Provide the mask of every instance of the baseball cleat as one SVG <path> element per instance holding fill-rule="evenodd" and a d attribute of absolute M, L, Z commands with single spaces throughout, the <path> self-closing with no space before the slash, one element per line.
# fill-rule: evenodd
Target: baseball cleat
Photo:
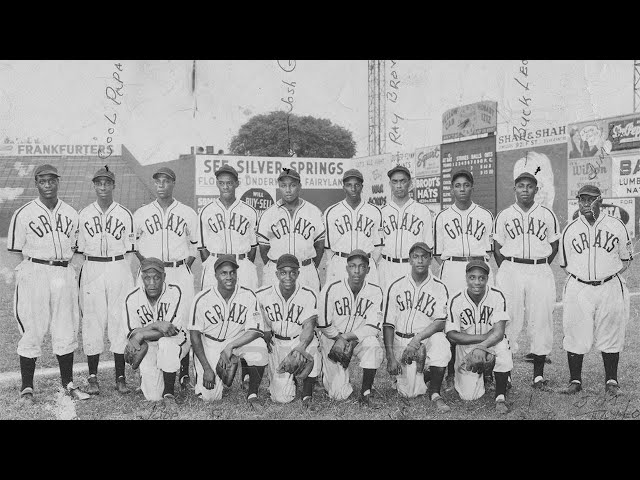
<path fill-rule="evenodd" d="M 446 382 L 445 393 L 449 393 L 454 391 L 455 387 L 454 375 L 450 375 L 446 377 Z"/>
<path fill-rule="evenodd" d="M 86 388 L 86 393 L 87 393 L 91 395 L 96 395 L 100 394 L 100 390 L 98 381 L 96 375 L 90 375 L 88 379 L 88 384 Z"/>
<path fill-rule="evenodd" d="M 65 389 L 66 392 L 69 396 L 75 400 L 86 400 L 92 397 L 88 394 L 82 391 L 77 387 L 73 387 L 73 382 L 70 382 Z"/>
<path fill-rule="evenodd" d="M 495 403 L 495 409 L 496 413 L 501 414 L 506 414 L 510 411 L 509 410 L 504 399 L 500 399 L 502 400 L 496 400 Z"/>
<path fill-rule="evenodd" d="M 318 407 L 318 405 L 313 401 L 313 397 L 311 396 L 307 396 L 302 399 L 302 404 L 303 408 L 307 409 L 308 411 L 313 412 L 317 411 Z"/>
<path fill-rule="evenodd" d="M 436 394 L 435 398 L 432 398 L 432 403 L 433 401 L 436 405 L 437 411 L 440 413 L 446 413 L 451 411 L 451 407 L 449 407 L 441 396 Z"/>
<path fill-rule="evenodd" d="M 611 380 L 606 383 L 605 388 L 605 393 L 615 397 L 619 396 L 623 394 L 617 381 Z"/>
<path fill-rule="evenodd" d="M 572 395 L 576 394 L 582 390 L 582 388 L 581 383 L 576 381 L 572 381 L 567 388 L 561 390 L 561 393 L 569 395 Z"/>
<path fill-rule="evenodd" d="M 248 395 L 247 400 L 248 404 L 252 409 L 255 413 L 262 414 L 264 411 L 264 407 L 263 403 L 257 394 L 253 393 L 253 394 Z"/>
<path fill-rule="evenodd" d="M 169 393 L 163 395 L 163 403 L 165 408 L 170 409 L 174 409 L 177 407 L 177 403 L 174 395 Z"/>
<path fill-rule="evenodd" d="M 536 377 L 536 378 L 532 384 L 532 388 L 535 389 L 543 391 L 550 391 L 550 389 L 548 386 L 548 380 L 547 380 L 540 376 Z"/>
<path fill-rule="evenodd" d="M 361 394 L 358 399 L 358 403 L 364 407 L 375 408 L 379 407 L 375 399 L 375 397 L 372 391 L 369 392 L 371 393 L 365 394 Z"/>
<path fill-rule="evenodd" d="M 121 375 L 117 380 L 115 389 L 121 394 L 127 394 L 131 392 L 131 389 L 128 388 L 126 384 L 125 378 Z"/>
<path fill-rule="evenodd" d="M 22 390 L 20 396 L 19 400 L 20 404 L 25 405 L 32 405 L 34 404 L 33 389 L 30 387 L 26 387 L 26 388 Z"/>

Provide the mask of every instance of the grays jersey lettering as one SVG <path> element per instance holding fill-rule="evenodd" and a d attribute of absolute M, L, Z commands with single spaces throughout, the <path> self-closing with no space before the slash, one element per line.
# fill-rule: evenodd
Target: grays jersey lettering
<path fill-rule="evenodd" d="M 187 225 L 185 219 L 173 213 L 170 213 L 167 220 L 166 229 L 173 232 L 180 237 L 184 235 Z M 155 213 L 144 220 L 144 225 L 149 234 L 153 234 L 165 228 L 162 223 L 160 216 Z"/>
<path fill-rule="evenodd" d="M 357 317 L 357 316 L 364 317 L 369 309 L 374 305 L 374 302 L 367 298 L 359 298 L 357 303 L 353 312 L 352 311 L 351 299 L 347 297 L 342 297 L 334 302 L 335 313 L 340 316 L 345 315 L 351 316 L 352 314 Z"/>
<path fill-rule="evenodd" d="M 301 317 L 304 307 L 292 303 L 288 308 L 285 316 L 280 303 L 274 303 L 272 304 L 264 305 L 265 313 L 266 311 L 268 317 L 271 322 L 282 321 L 293 323 L 298 325 L 302 325 L 302 321 Z"/>
<path fill-rule="evenodd" d="M 424 221 L 412 214 L 411 214 L 409 219 L 409 213 L 405 211 L 399 226 L 398 224 L 398 220 L 395 213 L 389 214 L 388 223 L 386 218 L 384 221 L 383 230 L 386 235 L 390 235 L 392 231 L 401 230 L 408 231 L 414 235 L 419 235 L 424 224 Z"/>
<path fill-rule="evenodd" d="M 341 215 L 334 221 L 334 225 L 338 233 L 342 235 L 343 234 L 351 231 L 362 232 L 365 236 L 370 238 L 375 224 L 374 220 L 360 213 L 358 215 L 356 224 L 352 225 L 350 215 Z"/>
<path fill-rule="evenodd" d="M 228 229 L 233 230 L 242 235 L 246 234 L 247 230 L 251 226 L 248 218 L 240 214 L 234 213 L 231 214 L 228 225 L 225 225 L 224 216 L 220 213 L 215 213 L 215 218 L 209 217 L 207 221 L 209 227 L 214 233 L 218 233 Z"/>
<path fill-rule="evenodd" d="M 156 321 L 164 321 L 168 314 L 170 306 L 170 304 L 166 302 L 159 302 L 157 306 L 157 318 L 154 318 L 153 312 L 145 305 L 140 305 L 136 312 L 143 326 L 149 323 Z"/>
<path fill-rule="evenodd" d="M 485 305 L 483 305 L 480 313 L 480 317 L 476 323 L 476 321 L 473 309 L 467 307 L 463 309 L 460 313 L 460 325 L 465 329 L 473 325 L 479 325 L 486 324 L 491 325 L 491 319 L 494 309 L 495 308 Z"/>
<path fill-rule="evenodd" d="M 444 224 L 444 229 L 450 238 L 455 240 L 455 239 L 464 234 L 473 236 L 477 241 L 481 241 L 487 229 L 485 223 L 468 215 L 466 225 L 462 225 L 460 219 L 454 218 Z"/>
<path fill-rule="evenodd" d="M 590 247 L 603 249 L 610 253 L 619 242 L 619 238 L 614 233 L 598 228 L 596 231 L 595 237 L 593 245 L 590 245 L 588 236 L 585 232 L 580 232 L 577 237 L 572 238 L 571 245 L 576 253 L 581 254 L 584 252 L 589 253 L 588 250 Z"/>
<path fill-rule="evenodd" d="M 528 235 L 533 235 L 543 242 L 547 237 L 547 232 L 548 228 L 545 222 L 539 219 L 530 216 L 527 225 L 523 225 L 523 222 L 516 218 L 506 221 L 504 225 L 505 230 L 511 239 L 515 239 L 518 236 L 527 234 Z"/>
<path fill-rule="evenodd" d="M 306 240 L 310 239 L 315 230 L 315 226 L 310 222 L 303 218 L 298 218 L 293 229 L 293 233 L 297 233 L 302 236 Z M 278 222 L 271 225 L 270 229 L 277 240 L 291 233 L 287 220 L 281 217 Z"/>
<path fill-rule="evenodd" d="M 38 237 L 42 238 L 45 234 L 53 232 L 61 233 L 70 238 L 72 233 L 73 220 L 59 213 L 56 216 L 56 221 L 54 226 L 50 225 L 49 218 L 45 215 L 38 215 L 37 220 L 33 220 L 29 222 L 28 226 Z"/>
<path fill-rule="evenodd" d="M 248 307 L 234 302 L 226 319 L 224 316 L 223 310 L 219 304 L 215 304 L 209 309 L 204 312 L 204 317 L 213 325 L 217 325 L 218 323 L 229 322 L 240 324 L 244 324 L 246 321 Z"/>
<path fill-rule="evenodd" d="M 411 291 L 405 290 L 405 291 L 396 295 L 396 302 L 398 310 L 402 312 L 406 310 L 416 310 L 430 317 L 433 316 L 436 304 L 436 298 L 423 291 L 415 302 Z"/>
<path fill-rule="evenodd" d="M 109 215 L 104 227 L 104 231 L 112 235 L 116 240 L 120 240 L 126 228 L 125 224 L 119 219 Z M 103 232 L 103 229 L 101 224 L 101 220 L 99 216 L 93 216 L 90 221 L 86 221 L 83 225 L 84 230 L 91 238 Z"/>

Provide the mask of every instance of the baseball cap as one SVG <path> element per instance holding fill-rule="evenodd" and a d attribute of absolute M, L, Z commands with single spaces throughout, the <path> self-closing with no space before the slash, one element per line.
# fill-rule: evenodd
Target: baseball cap
<path fill-rule="evenodd" d="M 153 257 L 146 257 L 141 263 L 140 267 L 140 271 L 143 272 L 148 270 L 153 269 L 160 273 L 164 273 L 165 269 L 164 268 L 164 263 L 160 259 Z"/>
<path fill-rule="evenodd" d="M 348 169 L 343 175 L 343 179 L 341 180 L 345 181 L 348 178 L 356 178 L 363 182 L 364 180 L 362 173 L 359 170 L 355 169 Z"/>
<path fill-rule="evenodd" d="M 110 178 L 114 183 L 115 181 L 115 174 L 111 171 L 109 170 L 107 165 L 103 166 L 105 167 L 99 169 L 94 175 L 91 181 L 95 181 L 97 178 L 101 177 L 105 177 Z"/>
<path fill-rule="evenodd" d="M 49 164 L 44 164 L 37 167 L 34 172 L 34 177 L 37 177 L 39 175 L 53 174 L 59 177 L 59 176 L 57 168 Z"/>
<path fill-rule="evenodd" d="M 284 267 L 289 267 L 298 268 L 300 267 L 298 259 L 294 255 L 290 254 L 282 254 L 277 261 L 276 266 L 276 270 Z"/>
<path fill-rule="evenodd" d="M 529 179 L 531 180 L 537 185 L 538 182 L 536 176 L 532 174 L 529 172 L 521 172 L 515 179 L 513 184 L 517 184 L 520 180 L 525 179 Z"/>
<path fill-rule="evenodd" d="M 409 169 L 404 166 L 400 165 L 396 165 L 386 173 L 390 179 L 392 175 L 397 172 L 401 172 L 405 173 L 411 180 L 411 174 L 409 170 Z"/>
<path fill-rule="evenodd" d="M 453 173 L 451 179 L 452 184 L 458 176 L 464 176 L 472 183 L 474 183 L 474 178 L 472 174 L 469 170 L 464 169 L 460 169 Z"/>
<path fill-rule="evenodd" d="M 300 175 L 296 170 L 292 168 L 288 168 L 284 167 L 282 171 L 278 177 L 278 181 L 282 179 L 282 178 L 289 177 L 294 179 L 300 181 Z"/>
<path fill-rule="evenodd" d="M 237 172 L 234 167 L 231 166 L 227 164 L 223 165 L 214 173 L 217 178 L 220 174 L 227 173 L 233 175 L 237 181 L 239 177 Z"/>
<path fill-rule="evenodd" d="M 169 176 L 172 180 L 176 181 L 176 176 L 175 172 L 171 169 L 167 167 L 159 167 L 153 175 L 154 180 L 158 175 L 163 174 Z"/>
<path fill-rule="evenodd" d="M 426 243 L 422 242 L 418 242 L 414 244 L 410 247 L 409 254 L 410 256 L 414 249 L 420 248 L 427 252 L 427 253 L 431 253 L 432 252 L 432 248 L 427 245 Z"/>
<path fill-rule="evenodd" d="M 466 266 L 466 272 L 468 272 L 472 269 L 475 268 L 479 268 L 483 270 L 488 274 L 490 273 L 490 267 L 482 260 L 475 259 L 470 261 L 469 261 Z"/>
<path fill-rule="evenodd" d="M 596 197 L 601 196 L 601 192 L 599 188 L 594 185 L 590 185 L 586 184 L 588 185 L 583 185 L 579 190 L 577 194 L 576 198 L 578 198 L 582 195 L 587 195 Z"/>
<path fill-rule="evenodd" d="M 355 249 L 348 255 L 347 260 L 347 262 L 356 257 L 360 257 L 364 259 L 368 262 L 369 262 L 369 254 L 367 254 L 364 250 L 360 249 Z"/>
<path fill-rule="evenodd" d="M 235 258 L 235 255 L 220 255 L 216 260 L 214 264 L 214 271 L 217 271 L 219 267 L 223 265 L 225 263 L 231 263 L 236 269 L 240 267 L 239 266 Z"/>

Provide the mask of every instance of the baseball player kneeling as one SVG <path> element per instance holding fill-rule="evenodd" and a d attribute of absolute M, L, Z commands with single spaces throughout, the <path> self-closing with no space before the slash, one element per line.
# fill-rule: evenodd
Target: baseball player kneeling
<path fill-rule="evenodd" d="M 224 386 L 231 387 L 241 357 L 248 365 L 249 385 L 247 399 L 250 404 L 259 403 L 258 391 L 267 363 L 267 350 L 263 337 L 261 316 L 258 310 L 256 296 L 254 292 L 237 284 L 237 270 L 239 266 L 234 255 L 221 255 L 214 264 L 217 286 L 202 290 L 194 300 L 189 317 L 189 329 L 195 361 L 196 380 L 195 393 L 205 401 L 221 400 Z"/>
<path fill-rule="evenodd" d="M 163 260 L 153 257 L 147 257 L 141 263 L 140 270 L 143 286 L 136 287 L 127 295 L 123 309 L 123 318 L 126 319 L 128 330 L 128 343 L 125 349 L 125 360 L 132 364 L 133 370 L 140 368 L 141 388 L 146 399 L 154 401 L 164 399 L 165 406 L 175 406 L 174 387 L 176 374 L 180 367 L 181 359 L 185 357 L 189 351 L 188 335 L 183 325 L 184 309 L 188 309 L 181 289 L 176 285 L 165 282 L 166 274 Z"/>
<path fill-rule="evenodd" d="M 276 275 L 280 283 L 262 288 L 257 293 L 258 300 L 265 323 L 265 337 L 269 351 L 269 361 L 270 391 L 272 401 L 279 403 L 287 403 L 292 401 L 296 394 L 296 386 L 295 375 L 302 381 L 302 402 L 304 407 L 315 410 L 312 400 L 313 387 L 322 365 L 318 347 L 318 341 L 314 333 L 318 316 L 316 295 L 309 289 L 300 285 L 297 281 L 300 271 L 300 263 L 294 255 L 284 254 L 276 261 Z"/>
<path fill-rule="evenodd" d="M 390 374 L 397 376 L 397 390 L 401 396 L 411 398 L 428 393 L 423 374 L 425 366 L 430 366 L 429 398 L 436 404 L 439 411 L 446 412 L 450 410 L 440 395 L 440 391 L 446 367 L 451 357 L 450 344 L 444 333 L 445 322 L 447 318 L 448 294 L 446 286 L 439 280 L 431 275 L 429 268 L 431 261 L 431 248 L 423 242 L 417 242 L 409 249 L 411 272 L 393 282 L 388 289 L 384 318 L 383 331 L 387 362 L 387 368 Z"/>
<path fill-rule="evenodd" d="M 447 337 L 451 343 L 456 345 L 456 355 L 454 385 L 462 400 L 475 400 L 485 394 L 483 375 L 493 370 L 496 380 L 496 412 L 507 413 L 508 409 L 505 403 L 507 382 L 513 363 L 509 342 L 504 332 L 508 318 L 505 298 L 500 290 L 487 286 L 491 268 L 482 260 L 471 260 L 466 267 L 467 288 L 455 294 L 450 301 L 449 316 L 445 329 Z"/>
<path fill-rule="evenodd" d="M 383 291 L 378 285 L 368 282 L 366 278 L 370 270 L 370 256 L 363 250 L 355 249 L 348 255 L 346 268 L 347 276 L 324 287 L 320 296 L 320 316 L 319 327 L 323 334 L 321 339 L 324 365 L 323 382 L 330 398 L 343 401 L 352 393 L 353 389 L 350 383 L 348 366 L 352 354 L 357 357 L 363 370 L 363 378 L 359 401 L 364 405 L 371 406 L 371 391 L 375 375 L 383 360 L 384 354 L 377 337 L 380 330 L 383 302 Z M 346 349 L 345 355 L 341 354 Z"/>

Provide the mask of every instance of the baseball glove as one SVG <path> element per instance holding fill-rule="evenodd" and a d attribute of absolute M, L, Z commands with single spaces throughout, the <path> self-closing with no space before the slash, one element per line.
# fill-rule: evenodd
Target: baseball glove
<path fill-rule="evenodd" d="M 487 374 L 492 372 L 495 365 L 496 355 L 485 347 L 475 346 L 465 357 L 462 366 L 466 368 L 466 370 L 481 374 Z"/>
<path fill-rule="evenodd" d="M 124 357 L 125 361 L 130 364 L 133 370 L 136 370 L 146 355 L 148 350 L 148 343 L 143 341 L 139 346 L 140 348 L 136 350 L 128 343 L 125 348 Z"/>
<path fill-rule="evenodd" d="M 401 363 L 408 365 L 412 364 L 414 360 L 416 363 L 416 367 L 418 372 L 423 372 L 426 360 L 426 349 L 425 345 L 421 343 L 417 349 L 410 344 L 408 345 L 403 352 L 401 359 Z"/>
<path fill-rule="evenodd" d="M 328 355 L 328 358 L 337 363 L 340 363 L 344 369 L 348 368 L 354 350 L 357 342 L 345 340 L 342 336 L 338 336 L 331 349 Z"/>
<path fill-rule="evenodd" d="M 312 370 L 314 365 L 314 361 L 313 356 L 304 350 L 300 345 L 292 349 L 281 362 L 277 370 L 278 373 L 282 373 L 286 372 L 295 376 L 302 380 L 308 377 Z"/>
<path fill-rule="evenodd" d="M 216 373 L 226 387 L 230 387 L 232 385 L 237 369 L 238 369 L 239 359 L 236 355 L 232 354 L 230 358 L 227 355 L 225 351 L 221 352 L 219 360 L 216 366 Z"/>

